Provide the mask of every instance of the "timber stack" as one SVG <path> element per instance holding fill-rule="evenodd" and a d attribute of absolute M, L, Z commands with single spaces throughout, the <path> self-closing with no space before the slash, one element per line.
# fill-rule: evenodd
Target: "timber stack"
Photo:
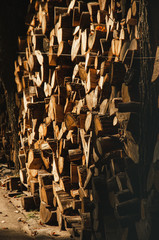
<path fill-rule="evenodd" d="M 39 207 L 41 220 L 43 223 L 58 224 L 60 228 L 69 230 L 74 239 L 126 239 L 132 228 L 141 217 L 142 202 L 139 198 L 138 180 L 136 175 L 139 159 L 139 114 L 140 108 L 138 82 L 139 78 L 139 37 L 138 26 L 139 0 L 120 1 L 116 0 L 83 1 L 69 0 L 30 0 L 26 22 L 28 26 L 27 37 L 18 37 L 19 49 L 19 55 L 15 63 L 15 81 L 17 85 L 16 104 L 19 110 L 19 149 L 20 181 L 32 195 L 22 197 L 22 205 L 27 210 L 31 207 Z"/>

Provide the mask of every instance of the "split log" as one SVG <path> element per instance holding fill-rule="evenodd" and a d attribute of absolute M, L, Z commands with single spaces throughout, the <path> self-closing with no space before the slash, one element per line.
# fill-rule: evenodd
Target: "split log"
<path fill-rule="evenodd" d="M 56 210 L 55 210 L 50 206 L 43 202 L 41 202 L 40 207 L 40 221 L 41 219 L 42 223 L 52 225 L 57 225 L 57 219 Z"/>
<path fill-rule="evenodd" d="M 20 188 L 20 178 L 18 177 L 10 177 L 9 182 L 9 187 L 10 191 L 19 190 Z"/>
<path fill-rule="evenodd" d="M 47 205 L 53 206 L 53 192 L 52 185 L 45 185 L 44 187 L 43 185 L 40 191 L 40 195 L 41 201 L 45 202 Z"/>
<path fill-rule="evenodd" d="M 38 178 L 39 186 L 40 188 L 44 186 L 51 185 L 53 180 L 54 179 L 53 174 L 49 173 L 45 170 L 42 170 L 38 171 Z"/>
<path fill-rule="evenodd" d="M 75 187 L 78 183 L 78 179 L 77 170 L 77 164 L 76 164 L 73 162 L 71 162 L 70 165 L 70 178 L 72 186 L 74 185 Z"/>
<path fill-rule="evenodd" d="M 35 209 L 35 205 L 33 196 L 24 196 L 22 197 L 21 198 L 21 202 L 22 206 L 26 211 L 33 210 Z"/>
<path fill-rule="evenodd" d="M 66 213 L 64 212 L 72 208 L 72 205 L 73 199 L 69 194 L 62 190 L 61 189 L 57 183 L 53 183 L 53 190 L 54 194 L 56 197 L 58 206 L 61 212 L 62 213 Z"/>
<path fill-rule="evenodd" d="M 91 3 L 87 3 L 88 9 L 91 17 L 91 21 L 93 22 L 97 22 L 97 13 L 99 9 L 99 3 L 95 2 L 89 2 Z"/>
<path fill-rule="evenodd" d="M 64 176 L 60 178 L 60 188 L 66 192 L 68 192 L 69 193 L 71 188 L 71 184 L 70 177 L 68 176 Z"/>
<path fill-rule="evenodd" d="M 118 133 L 118 128 L 113 126 L 113 122 L 112 119 L 106 116 L 98 115 L 97 114 L 94 118 L 94 120 L 95 132 L 97 136 L 100 136 L 111 135 L 109 134 L 113 135 Z"/>
<path fill-rule="evenodd" d="M 19 170 L 19 174 L 21 183 L 26 184 L 27 184 L 27 172 L 26 168 L 22 168 Z"/>
<path fill-rule="evenodd" d="M 32 195 L 34 196 L 35 194 L 39 192 L 39 184 L 38 180 L 31 180 L 30 183 L 30 190 Z"/>
<path fill-rule="evenodd" d="M 40 169 L 42 167 L 43 163 L 41 158 L 41 154 L 39 149 L 30 149 L 28 155 L 28 168 L 31 169 Z"/>
<path fill-rule="evenodd" d="M 88 42 L 88 46 L 91 51 L 97 51 L 95 52 L 100 51 L 102 50 L 99 48 L 100 44 L 100 40 L 101 38 L 105 38 L 106 37 L 106 33 L 98 30 L 95 30 L 94 33 L 89 35 Z"/>
<path fill-rule="evenodd" d="M 96 88 L 97 84 L 98 86 L 99 76 L 97 74 L 97 70 L 95 69 L 91 69 L 90 67 L 87 77 L 87 84 L 86 91 L 87 93 Z"/>
<path fill-rule="evenodd" d="M 80 29 L 83 30 L 90 27 L 90 16 L 89 12 L 83 12 L 81 13 L 80 22 Z"/>
<path fill-rule="evenodd" d="M 79 123 L 79 121 L 76 114 L 74 113 L 67 113 L 65 117 L 65 123 L 67 130 L 72 130 L 78 127 Z"/>
<path fill-rule="evenodd" d="M 119 139 L 119 135 L 117 134 L 115 135 L 113 135 L 109 137 L 101 137 L 97 139 L 96 144 L 98 151 L 101 156 L 102 156 L 106 155 L 104 154 L 110 151 L 115 150 L 121 149 L 123 145 Z"/>
<path fill-rule="evenodd" d="M 78 173 L 79 183 L 79 187 L 84 187 L 84 185 L 87 175 L 87 170 L 86 166 L 82 165 L 77 167 Z"/>
<path fill-rule="evenodd" d="M 69 160 L 71 161 L 76 161 L 81 160 L 82 154 L 82 153 L 81 149 L 71 149 L 69 150 L 68 151 Z"/>

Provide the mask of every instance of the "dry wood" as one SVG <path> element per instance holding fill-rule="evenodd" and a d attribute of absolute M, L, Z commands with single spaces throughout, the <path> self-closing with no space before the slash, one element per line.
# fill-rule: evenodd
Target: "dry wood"
<path fill-rule="evenodd" d="M 43 163 L 42 164 L 41 154 L 39 149 L 30 149 L 28 155 L 28 168 L 31 169 L 40 169 L 42 167 Z"/>
<path fill-rule="evenodd" d="M 91 51 L 101 51 L 100 47 L 99 49 L 100 44 L 100 40 L 101 38 L 105 38 L 106 37 L 106 33 L 98 30 L 95 30 L 93 34 L 90 33 L 88 40 L 88 46 Z"/>
<path fill-rule="evenodd" d="M 91 17 L 91 21 L 93 22 L 97 22 L 97 13 L 99 9 L 99 3 L 95 2 L 89 2 L 91 3 L 87 3 L 88 9 Z"/>
<path fill-rule="evenodd" d="M 89 12 L 83 12 L 81 13 L 80 22 L 80 28 L 83 30 L 90 27 L 90 16 Z"/>
<path fill-rule="evenodd" d="M 40 219 L 42 222 L 42 223 L 54 225 L 57 225 L 57 218 L 56 211 L 51 208 L 51 206 L 48 206 L 46 203 L 42 202 L 41 201 L 40 208 Z"/>
<path fill-rule="evenodd" d="M 122 148 L 122 144 L 119 139 L 119 135 L 117 134 L 115 135 L 110 136 L 112 137 L 101 137 L 97 139 L 96 143 L 98 151 L 100 155 L 104 156 L 105 154 L 106 153 L 113 150 L 117 150 Z"/>
<path fill-rule="evenodd" d="M 77 167 L 78 173 L 79 183 L 79 187 L 83 187 L 87 176 L 87 167 L 83 165 Z"/>
<path fill-rule="evenodd" d="M 81 160 L 82 154 L 82 153 L 81 149 L 70 149 L 69 151 L 68 149 L 69 160 L 72 161 L 76 161 Z"/>
<path fill-rule="evenodd" d="M 70 164 L 70 176 L 71 184 L 73 185 L 77 185 L 78 183 L 77 167 L 77 164 L 76 164 L 72 162 Z"/>
<path fill-rule="evenodd" d="M 33 196 L 39 193 L 39 184 L 38 180 L 31 180 L 30 183 L 30 189 L 31 193 Z"/>
<path fill-rule="evenodd" d="M 61 213 L 65 213 L 65 211 L 72 208 L 73 198 L 67 193 L 61 189 L 57 183 L 53 183 L 53 190 L 54 194 L 56 197 L 58 206 L 61 212 Z"/>
<path fill-rule="evenodd" d="M 69 176 L 64 176 L 60 178 L 60 185 L 61 189 L 65 191 L 66 192 L 70 192 L 71 187 L 71 183 L 70 178 Z"/>
<path fill-rule="evenodd" d="M 21 198 L 21 202 L 22 206 L 26 211 L 33 210 L 35 209 L 35 205 L 33 196 L 24 196 L 22 197 Z"/>
<path fill-rule="evenodd" d="M 43 186 L 42 187 L 40 191 L 40 195 L 41 201 L 45 202 L 47 205 L 53 206 L 53 194 L 52 183 L 51 185 L 47 185 Z"/>

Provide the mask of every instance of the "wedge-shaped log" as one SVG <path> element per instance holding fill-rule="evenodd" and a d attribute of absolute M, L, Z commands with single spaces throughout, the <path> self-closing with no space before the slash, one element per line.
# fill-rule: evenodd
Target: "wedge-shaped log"
<path fill-rule="evenodd" d="M 56 210 L 42 201 L 40 205 L 40 220 L 43 222 L 41 223 L 52 225 L 57 225 L 57 217 Z"/>
<path fill-rule="evenodd" d="M 41 157 L 41 153 L 39 149 L 30 149 L 28 155 L 28 169 L 40 169 L 42 167 L 43 163 Z"/>

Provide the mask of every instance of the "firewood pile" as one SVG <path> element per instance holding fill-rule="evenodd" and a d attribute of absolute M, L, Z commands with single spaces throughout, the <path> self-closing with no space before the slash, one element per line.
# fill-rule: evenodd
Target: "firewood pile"
<path fill-rule="evenodd" d="M 138 196 L 137 171 L 139 159 L 139 114 L 140 108 L 138 83 L 139 75 L 139 34 L 138 29 L 139 1 L 100 0 L 97 2 L 69 0 L 38 0 L 30 1 L 26 21 L 28 27 L 27 36 L 18 38 L 19 54 L 15 64 L 15 81 L 17 85 L 16 104 L 19 110 L 19 149 L 20 181 L 32 195 L 22 197 L 22 206 L 28 210 L 34 206 L 39 206 L 42 223 L 58 224 L 60 228 L 68 230 L 75 239 L 107 239 L 118 239 L 117 236 L 127 236 L 130 226 L 140 219 L 140 211 L 141 203 Z"/>

